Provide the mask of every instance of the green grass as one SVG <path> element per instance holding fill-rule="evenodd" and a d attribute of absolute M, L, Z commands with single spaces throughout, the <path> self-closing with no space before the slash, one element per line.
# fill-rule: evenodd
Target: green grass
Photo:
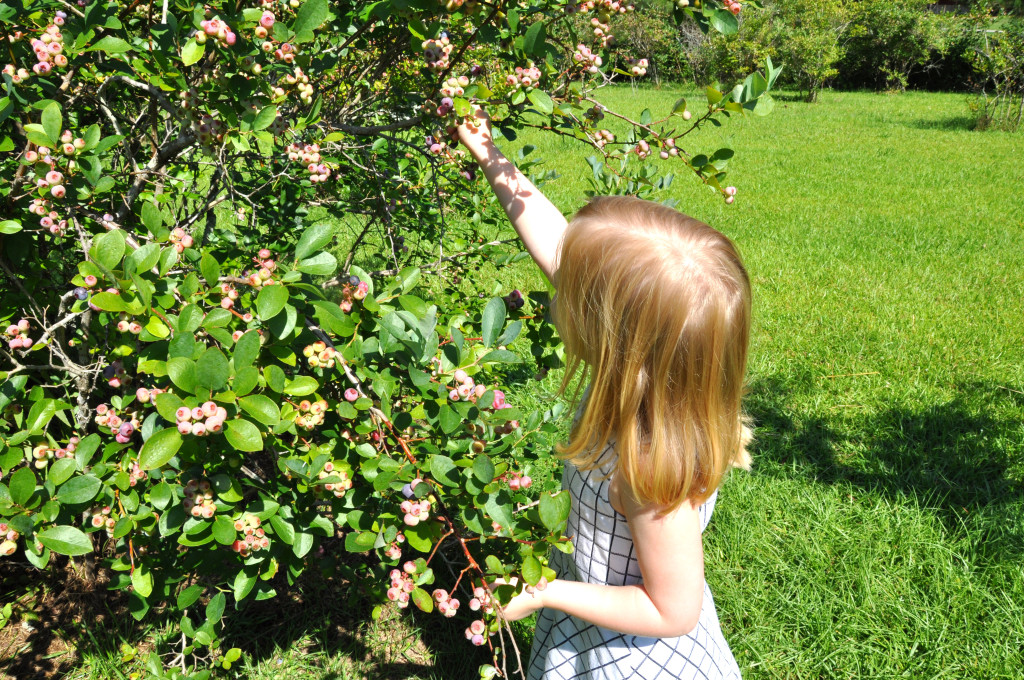
<path fill-rule="evenodd" d="M 1022 216 L 1024 135 L 972 131 L 964 96 L 910 92 L 899 96 L 825 92 L 817 105 L 781 100 L 770 117 L 736 119 L 686 138 L 682 147 L 696 152 L 735 147 L 728 181 L 740 188 L 733 207 L 683 174 L 668 192 L 682 210 L 723 230 L 738 243 L 752 277 L 755 300 L 748 408 L 757 423 L 754 470 L 727 479 L 705 538 L 706 570 L 725 632 L 746 678 L 1017 678 L 1024 663 L 1024 355 Z M 339 590 L 310 585 L 305 606 L 258 610 L 245 634 L 254 652 L 242 674 L 251 678 L 473 678 L 478 661 L 456 628 L 433 616 L 370 625 L 367 604 L 335 603 Z M 568 215 L 583 204 L 589 171 L 583 146 L 526 134 L 512 148 L 529 142 L 560 176 L 544 192 Z M 634 116 L 647 106 L 657 115 L 673 106 L 679 91 L 618 88 L 601 93 L 608 104 Z M 496 270 L 485 265 L 478 274 L 485 287 L 538 289 L 541 275 L 527 262 Z M 554 373 L 521 396 L 527 406 L 548 403 L 558 383 Z M 699 106 L 700 96 L 690 91 L 691 107 Z M 74 677 L 99 677 L 85 668 Z"/>

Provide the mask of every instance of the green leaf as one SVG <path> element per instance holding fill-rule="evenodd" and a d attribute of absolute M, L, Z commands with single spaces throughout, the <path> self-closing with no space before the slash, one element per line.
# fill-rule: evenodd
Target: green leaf
<path fill-rule="evenodd" d="M 57 146 L 61 136 L 63 127 L 63 120 L 59 104 L 53 102 L 44 108 L 41 117 L 41 124 L 45 133 L 53 143 L 52 146 Z"/>
<path fill-rule="evenodd" d="M 177 607 L 180 611 L 186 609 L 196 602 L 202 594 L 203 590 L 203 586 L 199 584 L 195 584 L 183 590 L 178 594 L 176 600 Z"/>
<path fill-rule="evenodd" d="M 143 223 L 151 233 L 156 234 L 163 224 L 163 217 L 158 207 L 154 204 L 148 201 L 143 203 L 141 210 L 141 216 Z"/>
<path fill-rule="evenodd" d="M 182 48 L 181 56 L 184 65 L 189 66 L 196 63 L 203 57 L 205 50 L 205 44 L 198 44 L 194 38 L 189 40 Z"/>
<path fill-rule="evenodd" d="M 523 50 L 528 54 L 536 56 L 542 56 L 544 52 L 544 45 L 546 38 L 546 31 L 544 21 L 536 21 L 527 30 L 523 44 Z"/>
<path fill-rule="evenodd" d="M 304 259 L 297 265 L 296 269 L 301 272 L 312 275 L 324 276 L 328 276 L 334 273 L 337 268 L 337 261 L 335 257 L 329 253 L 325 252 L 320 252 L 312 257 Z"/>
<path fill-rule="evenodd" d="M 153 434 L 144 444 L 140 452 L 139 459 L 140 465 L 143 470 L 151 470 L 161 467 L 175 455 L 182 445 L 182 437 L 176 427 L 168 427 Z"/>
<path fill-rule="evenodd" d="M 483 311 L 482 320 L 482 340 L 486 346 L 493 346 L 500 332 L 506 317 L 506 309 L 504 301 L 500 298 L 496 297 L 490 300 Z"/>
<path fill-rule="evenodd" d="M 240 601 L 246 597 L 252 590 L 257 580 L 257 576 L 255 573 L 251 574 L 244 570 L 238 572 L 233 584 L 233 593 L 236 601 Z"/>
<path fill-rule="evenodd" d="M 376 533 L 367 531 L 365 532 L 352 532 L 347 534 L 345 540 L 345 549 L 349 552 L 366 552 L 372 549 L 376 543 L 377 537 Z"/>
<path fill-rule="evenodd" d="M 261 346 L 259 332 L 252 330 L 243 334 L 235 344 L 232 356 L 235 370 L 245 367 L 250 366 L 258 356 L 260 351 Z"/>
<path fill-rule="evenodd" d="M 529 99 L 542 113 L 551 114 L 553 111 L 554 106 L 551 98 L 545 91 L 535 88 L 526 93 Z"/>
<path fill-rule="evenodd" d="M 295 535 L 295 529 L 289 522 L 279 515 L 275 515 L 269 519 L 275 533 L 280 540 L 289 545 L 292 545 Z"/>
<path fill-rule="evenodd" d="M 271 105 L 262 109 L 255 118 L 252 124 L 252 130 L 257 131 L 262 130 L 268 127 L 273 123 L 277 116 L 277 106 Z"/>
<path fill-rule="evenodd" d="M 200 261 L 200 270 L 204 278 L 209 286 L 214 287 L 219 286 L 220 268 L 219 264 L 215 258 L 208 253 L 204 253 Z"/>
<path fill-rule="evenodd" d="M 512 501 L 511 497 L 507 491 L 502 490 L 495 494 L 490 494 L 485 504 L 485 509 L 492 519 L 496 521 L 503 529 L 514 530 L 514 521 L 512 513 Z"/>
<path fill-rule="evenodd" d="M 332 226 L 328 223 L 319 223 L 309 227 L 305 230 L 300 238 L 295 251 L 295 258 L 300 261 L 305 259 L 325 246 L 331 240 L 334 231 Z M 303 7 L 309 4 L 311 0 L 307 0 L 306 4 Z"/>
<path fill-rule="evenodd" d="M 463 421 L 462 416 L 448 405 L 444 405 L 440 407 L 439 419 L 439 423 L 443 431 L 447 434 L 451 434 L 461 427 Z"/>
<path fill-rule="evenodd" d="M 196 363 L 189 358 L 181 357 L 175 357 L 167 361 L 167 373 L 173 383 L 186 392 L 192 393 L 196 385 Z"/>
<path fill-rule="evenodd" d="M 131 574 L 131 583 L 136 593 L 143 598 L 148 598 L 153 590 L 153 579 L 152 572 L 143 564 L 139 564 Z"/>
<path fill-rule="evenodd" d="M 237 535 L 235 530 L 233 521 L 229 518 L 223 515 L 219 515 L 215 517 L 211 531 L 216 542 L 222 545 L 231 545 L 236 539 Z"/>
<path fill-rule="evenodd" d="M 557 494 L 546 493 L 541 495 L 539 503 L 539 513 L 542 523 L 553 533 L 562 529 L 570 514 L 571 502 L 569 491 L 562 491 Z"/>
<path fill-rule="evenodd" d="M 257 314 L 261 320 L 265 321 L 272 318 L 282 311 L 288 300 L 289 295 L 287 288 L 283 285 L 276 285 L 266 286 L 262 288 L 257 296 L 256 303 Z"/>
<path fill-rule="evenodd" d="M 226 426 L 226 438 L 229 444 L 238 450 L 248 452 L 256 452 L 263 450 L 263 442 L 261 434 L 256 425 L 249 421 L 244 419 L 232 419 L 227 421 Z"/>
<path fill-rule="evenodd" d="M 297 376 L 294 380 L 289 380 L 284 388 L 284 393 L 294 396 L 305 396 L 314 393 L 320 385 L 315 378 L 308 376 Z"/>
<path fill-rule="evenodd" d="M 723 35 L 732 35 L 736 33 L 738 29 L 738 22 L 737 17 L 728 10 L 724 9 L 718 9 L 713 12 L 709 18 L 710 24 L 714 29 Z"/>
<path fill-rule="evenodd" d="M 418 608 L 427 613 L 433 612 L 433 601 L 431 597 L 424 589 L 417 587 L 412 591 L 411 596 L 412 601 Z"/>
<path fill-rule="evenodd" d="M 176 422 L 176 410 L 185 405 L 181 398 L 176 395 L 169 392 L 165 392 L 157 395 L 155 402 L 158 413 L 166 420 L 172 423 Z"/>
<path fill-rule="evenodd" d="M 119 38 L 109 35 L 102 38 L 91 46 L 80 51 L 84 52 L 97 51 L 102 51 L 108 54 L 118 54 L 126 52 L 132 49 L 129 43 Z"/>
<path fill-rule="evenodd" d="M 115 269 L 121 261 L 126 249 L 125 233 L 118 228 L 95 237 L 93 247 L 90 253 L 98 263 L 110 270 Z"/>
<path fill-rule="evenodd" d="M 60 487 L 57 494 L 57 498 L 63 503 L 73 505 L 91 502 L 98 494 L 102 487 L 102 482 L 96 477 L 92 475 L 80 475 L 72 478 Z"/>
<path fill-rule="evenodd" d="M 274 427 L 280 422 L 281 416 L 279 407 L 275 402 L 265 395 L 250 395 L 239 400 L 239 406 L 256 420 L 261 423 L 270 427 Z"/>
<path fill-rule="evenodd" d="M 221 500 L 227 503 L 235 503 L 241 501 L 243 498 L 241 485 L 238 480 L 224 473 L 213 475 L 210 481 L 213 489 Z"/>
<path fill-rule="evenodd" d="M 166 482 L 160 482 L 151 489 L 149 493 L 149 499 L 153 506 L 160 510 L 163 510 L 170 504 L 174 497 L 172 487 Z"/>
<path fill-rule="evenodd" d="M 86 554 L 94 550 L 89 536 L 75 527 L 63 525 L 50 527 L 38 533 L 36 537 L 38 541 L 55 553 L 65 555 L 74 556 Z"/>
<path fill-rule="evenodd" d="M 485 484 L 489 483 L 493 480 L 495 472 L 495 466 L 488 456 L 481 454 L 475 458 L 473 465 L 473 471 L 474 475 L 481 483 Z"/>
<path fill-rule="evenodd" d="M 450 486 L 458 486 L 460 479 L 460 474 L 452 459 L 442 455 L 433 455 L 430 460 L 430 468 L 431 474 L 437 482 Z"/>
<path fill-rule="evenodd" d="M 292 544 L 293 554 L 300 559 L 304 557 L 313 547 L 315 543 L 315 537 L 310 533 L 300 532 L 296 532 Z"/>
<path fill-rule="evenodd" d="M 328 5 L 327 0 L 305 0 L 299 8 L 292 28 L 296 35 L 294 42 L 299 43 L 312 41 L 314 37 L 314 31 L 322 25 L 328 19 Z"/>
<path fill-rule="evenodd" d="M 47 473 L 47 479 L 58 487 L 70 478 L 77 468 L 77 462 L 72 458 L 63 458 L 54 462 L 50 467 Z"/>
<path fill-rule="evenodd" d="M 523 560 L 522 569 L 523 578 L 528 585 L 534 586 L 539 582 L 543 575 L 543 569 L 539 560 L 534 555 L 529 555 Z"/>
<path fill-rule="evenodd" d="M 205 612 L 207 622 L 215 624 L 221 620 L 226 606 L 226 597 L 223 592 L 219 592 L 211 598 L 207 605 Z"/>
<path fill-rule="evenodd" d="M 9 483 L 9 490 L 11 499 L 15 505 L 23 506 L 28 502 L 36 488 L 36 478 L 30 467 L 22 467 L 11 475 Z"/>
<path fill-rule="evenodd" d="M 212 347 L 204 351 L 196 363 L 195 376 L 195 385 L 199 387 L 205 387 L 215 391 L 222 389 L 227 385 L 230 371 L 229 363 L 227 358 L 220 349 Z"/>
<path fill-rule="evenodd" d="M 0 234 L 11 234 L 19 232 L 23 229 L 22 225 L 18 222 L 13 220 L 4 220 L 0 222 Z"/>

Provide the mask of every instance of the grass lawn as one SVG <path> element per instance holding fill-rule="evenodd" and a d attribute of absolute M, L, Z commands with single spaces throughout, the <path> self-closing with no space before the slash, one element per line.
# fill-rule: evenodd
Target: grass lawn
<path fill-rule="evenodd" d="M 1019 678 L 1024 662 L 1024 294 L 1024 135 L 971 131 L 964 95 L 909 93 L 897 96 L 826 92 L 815 105 L 781 99 L 770 117 L 737 119 L 685 139 L 686 150 L 736 149 L 728 181 L 740 189 L 733 207 L 683 174 L 669 189 L 679 208 L 721 229 L 737 242 L 753 279 L 755 319 L 747 406 L 757 424 L 753 472 L 733 474 L 725 484 L 705 539 L 706 571 L 725 632 L 746 678 Z M 454 626 L 435 617 L 409 617 L 370 625 L 366 603 L 342 601 L 336 592 L 313 582 L 296 599 L 255 611 L 236 641 L 254 649 L 242 672 L 248 679 L 473 678 L 479 658 Z M 544 190 L 568 214 L 583 204 L 589 173 L 585 149 L 563 139 L 533 140 L 526 134 L 511 147 L 534 142 L 546 168 L 562 174 Z M 603 91 L 601 99 L 633 116 L 648 106 L 657 116 L 671 108 L 680 91 L 621 88 Z M 117 637 L 86 644 L 75 678 L 118 677 Z M 526 262 L 479 275 L 509 288 L 541 289 L 540 273 Z M 559 379 L 529 383 L 526 402 L 548 403 Z M 699 107 L 700 94 L 688 92 L 692 108 Z"/>

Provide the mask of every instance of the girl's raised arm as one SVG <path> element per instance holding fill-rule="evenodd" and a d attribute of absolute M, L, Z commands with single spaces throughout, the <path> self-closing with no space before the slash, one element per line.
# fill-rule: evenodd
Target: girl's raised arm
<path fill-rule="evenodd" d="M 490 120 L 486 112 L 478 108 L 474 111 L 475 125 L 468 123 L 459 126 L 458 133 L 461 141 L 479 164 L 507 215 L 529 252 L 549 281 L 554 282 L 554 274 L 557 269 L 561 239 L 568 225 L 564 216 L 494 144 L 491 134 Z"/>

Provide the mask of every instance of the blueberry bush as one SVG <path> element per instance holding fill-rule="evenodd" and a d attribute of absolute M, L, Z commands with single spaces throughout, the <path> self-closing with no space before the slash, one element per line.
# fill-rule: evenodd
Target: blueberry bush
<path fill-rule="evenodd" d="M 701 105 L 682 101 L 658 119 L 648 110 L 635 121 L 599 105 L 594 92 L 615 78 L 643 78 L 644 55 L 612 55 L 616 20 L 634 9 L 619 1 L 266 0 L 202 4 L 187 0 L 90 1 L 6 0 L 0 7 L 4 39 L 0 99 L 0 330 L 0 557 L 46 572 L 70 559 L 108 571 L 140 621 L 156 606 L 179 621 L 180 631 L 149 658 L 152 677 L 212 677 L 238 661 L 240 649 L 222 649 L 226 606 L 273 597 L 308 569 L 332 570 L 378 597 L 382 607 L 408 607 L 464 619 L 468 641 L 495 653 L 483 676 L 521 673 L 518 655 L 502 651 L 508 636 L 500 608 L 517 588 L 540 588 L 555 575 L 545 564 L 549 549 L 573 549 L 563 531 L 569 496 L 533 483 L 530 466 L 550 448 L 558 409 L 525 411 L 506 384 L 509 366 L 533 360 L 537 373 L 559 365 L 559 346 L 545 318 L 546 292 L 467 295 L 456 285 L 468 266 L 483 257 L 499 265 L 524 256 L 515 245 L 481 237 L 500 214 L 452 132 L 476 104 L 486 107 L 505 139 L 528 127 L 574 138 L 592 153 L 593 191 L 651 195 L 671 179 L 657 154 L 733 202 L 736 188 L 722 186 L 731 149 L 701 154 L 686 147 L 686 134 L 734 115 L 769 112 L 776 68 L 753 74 L 727 92 L 710 89 Z M 735 31 L 739 2 L 673 5 L 674 17 L 708 30 Z M 603 122 L 612 117 L 628 123 L 628 134 L 616 139 Z M 486 583 L 514 575 L 519 583 L 487 590 Z"/>

